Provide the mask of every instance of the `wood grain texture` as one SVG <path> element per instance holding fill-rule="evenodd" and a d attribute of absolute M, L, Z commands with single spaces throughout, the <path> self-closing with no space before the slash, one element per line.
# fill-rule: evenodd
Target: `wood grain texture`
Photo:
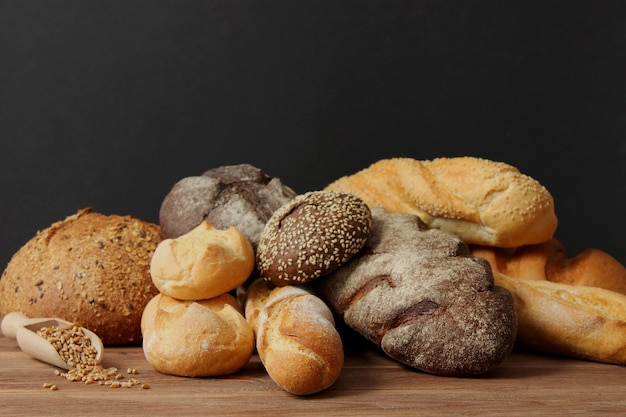
<path fill-rule="evenodd" d="M 329 389 L 313 396 L 298 397 L 283 391 L 268 377 L 256 354 L 242 371 L 234 375 L 216 378 L 185 378 L 161 374 L 151 368 L 144 358 L 141 348 L 105 348 L 104 365 L 118 367 L 127 377 L 135 377 L 151 386 L 145 390 L 139 386 L 117 389 L 68 381 L 54 374 L 55 368 L 30 357 L 21 351 L 14 340 L 0 337 L 0 416 L 51 416 L 62 415 L 85 416 L 123 415 L 134 416 L 236 416 L 243 415 L 266 416 L 403 416 L 559 416 L 626 415 L 626 375 L 624 367 L 520 352 L 515 352 L 498 368 L 488 375 L 472 378 L 452 378 L 429 375 L 409 369 L 386 357 L 375 349 L 347 350 L 344 370 L 338 381 Z M 53 392 L 42 387 L 44 382 L 57 384 L 59 389 Z M 127 375 L 127 368 L 136 368 L 139 375 Z"/>

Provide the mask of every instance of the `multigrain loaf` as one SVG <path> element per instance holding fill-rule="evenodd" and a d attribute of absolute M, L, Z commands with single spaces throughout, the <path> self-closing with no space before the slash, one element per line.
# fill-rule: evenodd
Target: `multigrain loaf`
<path fill-rule="evenodd" d="M 151 279 L 149 272 L 151 257 L 156 247 L 162 240 L 159 227 L 131 216 L 104 215 L 87 207 L 39 232 L 13 255 L 0 280 L 0 311 L 2 315 L 15 311 L 19 311 L 30 317 L 56 317 L 72 322 L 76 322 L 96 333 L 106 345 L 129 345 L 141 343 L 140 320 L 144 307 L 158 292 Z"/>
<path fill-rule="evenodd" d="M 403 212 L 417 215 L 431 228 L 438 228 L 457 235 L 468 244 L 478 244 L 502 247 L 513 247 L 540 243 L 552 237 L 557 227 L 553 198 L 544 186 L 529 176 L 520 173 L 518 169 L 505 163 L 472 157 L 456 157 L 421 161 L 408 158 L 383 159 L 356 173 L 338 179 L 324 189 L 354 193 L 371 206 L 380 206 L 391 212 Z"/>
<path fill-rule="evenodd" d="M 438 229 L 429 229 L 417 216 L 404 213 L 389 213 L 380 207 L 372 209 L 373 218 L 371 235 L 362 250 L 347 263 L 322 279 L 315 281 L 315 286 L 321 297 L 350 327 L 377 345 L 391 357 L 414 368 L 437 375 L 460 376 L 483 374 L 493 369 L 505 359 L 513 347 L 517 328 L 517 322 L 512 298 L 508 291 L 494 286 L 489 264 L 484 259 L 470 256 L 469 248 L 458 237 Z"/>
<path fill-rule="evenodd" d="M 335 322 L 331 311 L 325 303 L 313 293 L 309 286 L 296 286 L 290 285 L 278 287 L 269 282 L 259 278 L 254 281 L 244 290 L 241 286 L 237 293 L 244 308 L 245 317 L 251 325 L 256 336 L 256 347 L 260 358 L 271 378 L 285 391 L 298 395 L 308 395 L 322 391 L 334 384 L 341 374 L 344 361 L 344 353 L 341 337 L 335 327 Z"/>
<path fill-rule="evenodd" d="M 371 227 L 371 215 L 369 207 L 359 198 L 349 193 L 330 191 L 315 191 L 300 195 L 278 209 L 267 222 L 261 235 L 256 255 L 258 269 L 263 278 L 277 285 L 301 284 L 312 281 L 331 272 L 345 263 L 362 248 L 370 233 Z"/>

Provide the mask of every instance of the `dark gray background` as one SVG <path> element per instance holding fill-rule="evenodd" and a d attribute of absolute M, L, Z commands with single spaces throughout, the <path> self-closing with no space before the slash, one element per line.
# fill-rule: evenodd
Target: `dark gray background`
<path fill-rule="evenodd" d="M 443 156 L 471 155 L 507 162 L 543 183 L 553 194 L 560 223 L 557 234 L 572 255 L 587 247 L 599 247 L 626 263 L 626 250 L 623 243 L 626 169 L 626 3 L 621 1 L 464 2 L 440 1 L 104 1 L 0 1 L 0 270 L 13 253 L 39 230 L 87 205 L 106 214 L 130 214 L 157 223 L 161 200 L 176 181 L 216 166 L 248 162 L 277 177 L 299 192 L 318 189 L 342 175 L 353 173 L 380 159 L 398 156 L 427 159 Z"/>

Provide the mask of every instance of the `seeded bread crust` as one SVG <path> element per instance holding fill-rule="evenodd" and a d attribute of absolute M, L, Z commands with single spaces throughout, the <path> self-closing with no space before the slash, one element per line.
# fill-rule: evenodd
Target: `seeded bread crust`
<path fill-rule="evenodd" d="M 371 213 L 369 207 L 359 198 L 348 193 L 331 191 L 316 191 L 300 195 L 277 210 L 269 220 L 264 229 L 257 250 L 257 267 L 262 277 L 276 285 L 284 285 L 310 282 L 333 271 L 344 264 L 362 248 L 370 234 L 371 226 Z"/>
<path fill-rule="evenodd" d="M 376 344 L 392 358 L 422 371 L 447 376 L 466 376 L 486 373 L 502 362 L 513 348 L 517 328 L 517 323 L 511 294 L 502 288 L 493 286 L 493 277 L 485 259 L 469 256 L 469 248 L 457 237 L 441 230 L 429 229 L 417 216 L 401 213 L 387 213 L 383 208 L 372 208 L 373 223 L 371 236 L 362 250 L 346 264 L 314 283 L 321 298 L 353 329 Z"/>
<path fill-rule="evenodd" d="M 19 311 L 32 318 L 55 317 L 78 323 L 96 333 L 106 345 L 132 345 L 141 343 L 140 320 L 144 307 L 158 292 L 151 279 L 149 271 L 151 256 L 162 238 L 158 226 L 130 216 L 104 215 L 86 208 L 38 233 L 13 256 L 0 280 L 0 312 L 4 315 L 10 312 Z"/>
<path fill-rule="evenodd" d="M 372 207 L 380 206 L 391 212 L 402 212 L 416 215 L 430 227 L 440 229 L 459 236 L 466 243 L 502 247 L 515 247 L 543 242 L 552 237 L 558 225 L 552 195 L 537 181 L 508 164 L 474 157 L 457 157 L 420 161 L 407 158 L 383 159 L 354 174 L 343 177 L 328 185 L 325 189 L 350 192 L 360 197 Z"/>

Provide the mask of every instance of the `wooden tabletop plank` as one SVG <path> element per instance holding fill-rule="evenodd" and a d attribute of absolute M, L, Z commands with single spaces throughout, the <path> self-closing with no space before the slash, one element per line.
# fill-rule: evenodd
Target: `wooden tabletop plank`
<path fill-rule="evenodd" d="M 140 347 L 105 349 L 104 365 L 117 367 L 127 378 L 134 377 L 151 387 L 113 388 L 68 381 L 54 374 L 54 367 L 33 359 L 21 351 L 14 340 L 0 337 L 0 414 L 8 416 L 103 415 L 155 416 L 246 415 L 279 417 L 307 415 L 324 416 L 436 416 L 440 415 L 469 416 L 605 416 L 626 415 L 626 370 L 621 366 L 597 363 L 516 351 L 491 374 L 470 378 L 453 378 L 430 375 L 405 367 L 374 349 L 347 350 L 344 370 L 340 378 L 331 388 L 318 394 L 300 397 L 283 392 L 268 376 L 256 354 L 243 370 L 233 375 L 214 378 L 186 378 L 162 374 L 154 370 L 146 361 Z M 53 392 L 42 387 L 45 382 L 57 384 L 59 389 Z M 127 368 L 137 369 L 138 375 L 128 375 Z"/>

